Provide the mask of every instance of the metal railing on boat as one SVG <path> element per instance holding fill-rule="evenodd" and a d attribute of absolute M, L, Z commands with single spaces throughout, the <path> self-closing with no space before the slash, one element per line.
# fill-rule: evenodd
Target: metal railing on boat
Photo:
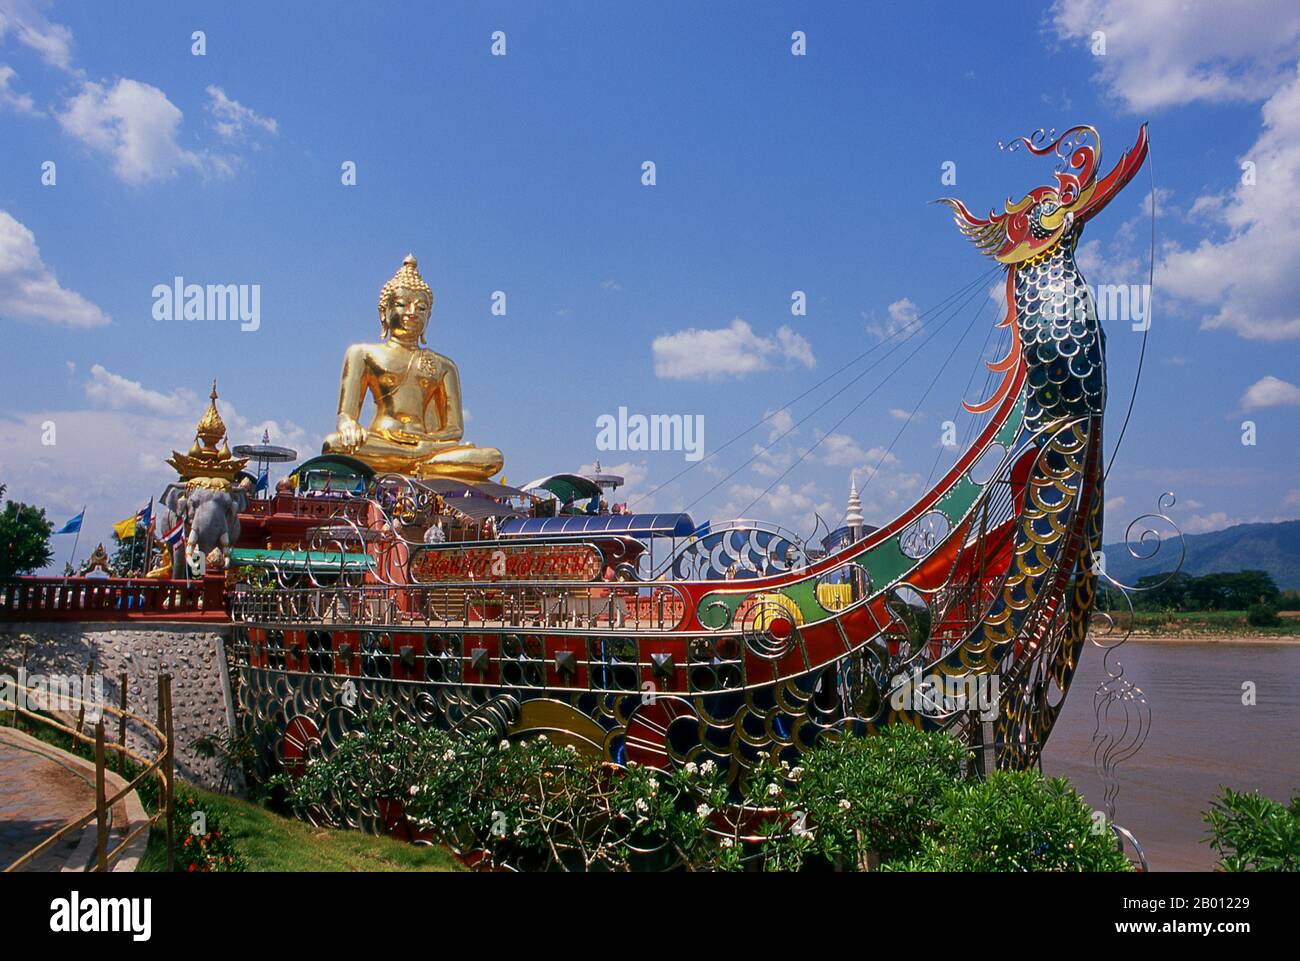
<path fill-rule="evenodd" d="M 394 586 L 372 585 L 293 588 L 262 590 L 241 588 L 231 596 L 231 617 L 237 623 L 287 625 L 304 624 L 494 628 L 607 630 L 613 632 L 670 631 L 678 629 L 686 615 L 685 597 L 671 585 L 581 584 L 534 581 L 498 585 L 470 582 Z"/>

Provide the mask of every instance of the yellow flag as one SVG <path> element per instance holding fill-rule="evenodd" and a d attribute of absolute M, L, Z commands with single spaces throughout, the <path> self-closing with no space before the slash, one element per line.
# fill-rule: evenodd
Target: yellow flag
<path fill-rule="evenodd" d="M 137 524 L 137 517 L 134 515 L 113 525 L 114 530 L 120 539 L 129 539 L 134 537 Z"/>

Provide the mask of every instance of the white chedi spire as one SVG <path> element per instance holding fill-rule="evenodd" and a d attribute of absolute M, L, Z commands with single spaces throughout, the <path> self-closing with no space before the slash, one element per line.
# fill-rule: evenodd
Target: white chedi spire
<path fill-rule="evenodd" d="M 862 511 L 860 495 L 856 487 L 855 475 L 851 474 L 851 489 L 849 494 L 845 519 L 846 524 L 852 532 L 855 540 L 861 537 L 865 521 Z"/>

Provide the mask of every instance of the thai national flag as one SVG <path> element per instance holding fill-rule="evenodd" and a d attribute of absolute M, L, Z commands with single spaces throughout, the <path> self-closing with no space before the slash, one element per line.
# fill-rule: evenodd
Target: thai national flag
<path fill-rule="evenodd" d="M 153 499 L 135 515 L 137 525 L 147 530 L 151 527 Z"/>
<path fill-rule="evenodd" d="M 177 522 L 174 528 L 163 535 L 162 541 L 174 551 L 184 542 L 184 522 L 182 520 Z"/>

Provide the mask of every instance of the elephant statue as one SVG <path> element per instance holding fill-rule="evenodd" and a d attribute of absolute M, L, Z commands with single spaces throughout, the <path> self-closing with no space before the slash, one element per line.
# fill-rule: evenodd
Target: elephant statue
<path fill-rule="evenodd" d="M 212 489 L 202 486 L 170 485 L 160 499 L 164 507 L 163 522 L 167 528 L 174 527 L 178 520 L 185 519 L 187 536 L 183 550 L 173 552 L 173 577 L 185 577 L 186 559 L 197 553 L 206 557 L 217 550 L 224 566 L 232 544 L 237 541 L 240 533 L 239 513 L 247 508 L 250 497 L 249 484 L 243 482 L 229 490 Z"/>

